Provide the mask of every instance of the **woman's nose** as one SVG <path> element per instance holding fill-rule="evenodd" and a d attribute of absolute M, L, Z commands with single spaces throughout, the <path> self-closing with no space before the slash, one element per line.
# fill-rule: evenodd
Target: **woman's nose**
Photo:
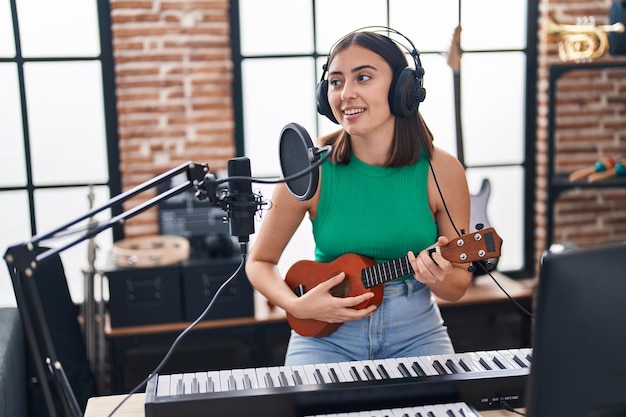
<path fill-rule="evenodd" d="M 356 94 L 354 89 L 352 83 L 348 82 L 345 82 L 343 88 L 341 92 L 341 99 L 343 100 L 347 100 L 355 98 Z"/>

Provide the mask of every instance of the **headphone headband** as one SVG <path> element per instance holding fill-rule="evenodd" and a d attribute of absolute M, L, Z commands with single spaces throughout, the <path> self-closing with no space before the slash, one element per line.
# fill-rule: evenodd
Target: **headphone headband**
<path fill-rule="evenodd" d="M 329 51 L 316 91 L 318 113 L 322 114 L 335 123 L 338 123 L 332 112 L 328 99 L 328 82 L 326 78 L 330 59 L 337 45 L 341 43 L 346 37 L 359 32 L 371 32 L 383 35 L 396 45 L 400 49 L 405 51 L 412 57 L 415 68 L 405 67 L 394 74 L 389 93 L 389 103 L 392 114 L 398 117 L 409 117 L 417 111 L 419 104 L 425 99 L 426 91 L 423 86 L 424 69 L 421 64 L 419 53 L 410 39 L 395 29 L 384 26 L 366 26 L 349 32 L 333 44 Z M 396 35 L 404 39 L 411 46 L 409 47 L 391 36 Z"/>

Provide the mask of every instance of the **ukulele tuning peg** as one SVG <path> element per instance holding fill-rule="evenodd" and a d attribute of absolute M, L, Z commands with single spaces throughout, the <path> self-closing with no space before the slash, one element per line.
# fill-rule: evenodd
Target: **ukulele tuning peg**
<path fill-rule="evenodd" d="M 468 271 L 472 273 L 476 272 L 476 268 L 474 264 L 473 263 L 468 267 Z"/>
<path fill-rule="evenodd" d="M 484 224 L 482 223 L 477 223 L 475 227 L 475 229 L 479 231 L 483 229 L 484 228 Z"/>

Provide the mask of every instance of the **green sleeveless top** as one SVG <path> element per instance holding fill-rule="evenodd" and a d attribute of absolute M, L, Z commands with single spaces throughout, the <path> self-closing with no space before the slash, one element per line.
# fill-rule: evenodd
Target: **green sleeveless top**
<path fill-rule="evenodd" d="M 320 195 L 316 219 L 311 222 L 316 246 L 315 255 L 316 261 L 329 262 L 346 253 L 355 253 L 373 258 L 378 263 L 404 257 L 409 250 L 417 252 L 433 244 L 437 237 L 437 227 L 428 204 L 428 177 L 429 163 L 424 155 L 415 165 L 391 168 L 368 165 L 352 155 L 350 161 L 347 165 L 331 163 L 329 159 L 321 165 Z"/>

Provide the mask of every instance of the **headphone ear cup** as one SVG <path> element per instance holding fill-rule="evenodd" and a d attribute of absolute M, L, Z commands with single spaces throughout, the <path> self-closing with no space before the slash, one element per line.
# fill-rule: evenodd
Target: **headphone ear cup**
<path fill-rule="evenodd" d="M 317 110 L 319 114 L 325 116 L 333 122 L 337 124 L 339 123 L 334 116 L 331 109 L 330 105 L 328 101 L 328 81 L 324 79 L 317 84 L 316 90 Z"/>
<path fill-rule="evenodd" d="M 408 67 L 398 71 L 394 75 L 389 92 L 389 101 L 391 112 L 397 117 L 407 118 L 418 108 L 420 102 L 424 101 L 426 92 L 419 81 L 415 70 Z"/>

